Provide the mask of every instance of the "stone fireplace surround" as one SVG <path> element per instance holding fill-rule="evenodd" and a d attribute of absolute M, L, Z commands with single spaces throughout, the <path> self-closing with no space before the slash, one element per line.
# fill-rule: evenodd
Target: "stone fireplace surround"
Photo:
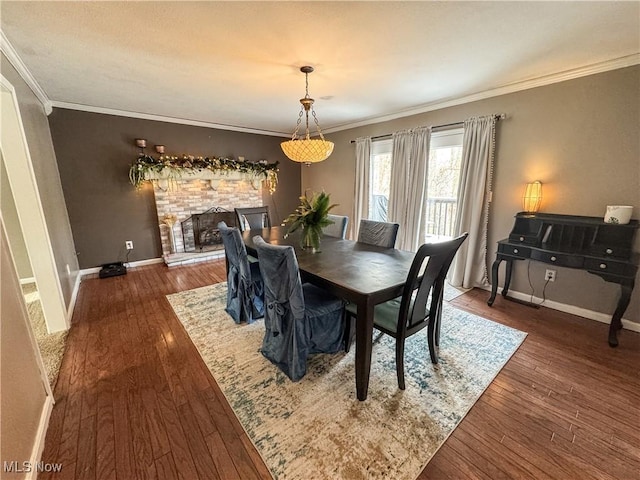
<path fill-rule="evenodd" d="M 225 178 L 220 181 L 213 182 L 205 179 L 179 179 L 165 184 L 154 180 L 154 193 L 160 233 L 163 257 L 167 265 L 171 266 L 207 260 L 223 256 L 224 250 L 203 252 L 185 253 L 181 226 L 181 222 L 187 219 L 193 214 L 200 214 L 212 207 L 219 207 L 231 211 L 239 207 L 251 207 L 263 205 L 262 192 L 262 182 L 257 182 L 248 177 L 243 179 L 237 176 L 233 178 Z M 170 228 L 163 220 L 167 214 L 176 215 L 177 221 L 173 226 L 173 230 L 177 252 L 171 252 L 171 243 L 169 233 Z"/>

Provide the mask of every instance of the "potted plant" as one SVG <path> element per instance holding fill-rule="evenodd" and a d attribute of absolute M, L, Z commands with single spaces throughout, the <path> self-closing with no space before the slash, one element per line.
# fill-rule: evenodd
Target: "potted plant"
<path fill-rule="evenodd" d="M 330 204 L 330 195 L 324 192 L 312 193 L 311 198 L 306 195 L 300 197 L 301 203 L 299 207 L 285 219 L 284 223 L 290 225 L 285 237 L 302 227 L 301 242 L 302 249 L 310 249 L 314 252 L 319 252 L 323 228 L 334 223 L 333 221 L 328 219 L 328 213 L 338 204 Z"/>

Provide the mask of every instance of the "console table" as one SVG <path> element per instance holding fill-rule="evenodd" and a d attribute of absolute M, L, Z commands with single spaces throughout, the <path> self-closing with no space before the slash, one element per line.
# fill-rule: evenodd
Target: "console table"
<path fill-rule="evenodd" d="M 501 262 L 506 261 L 505 283 L 502 292 L 503 297 L 507 298 L 512 273 L 513 261 L 528 259 L 564 267 L 580 269 L 603 278 L 605 281 L 620 284 L 621 294 L 610 324 L 608 339 L 610 347 L 618 346 L 617 331 L 622 328 L 621 318 L 629 304 L 635 281 L 640 256 L 632 251 L 633 240 L 640 223 L 636 220 L 624 225 L 605 223 L 602 218 L 581 216 L 521 212 L 516 214 L 513 228 L 508 238 L 499 241 L 495 260 L 492 266 L 492 286 L 491 295 L 487 303 L 490 307 L 494 302 L 497 293 L 498 281 L 498 269 Z"/>

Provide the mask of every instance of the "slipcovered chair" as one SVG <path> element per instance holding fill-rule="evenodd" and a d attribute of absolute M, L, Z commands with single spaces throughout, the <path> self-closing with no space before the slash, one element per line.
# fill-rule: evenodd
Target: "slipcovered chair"
<path fill-rule="evenodd" d="M 404 347 L 405 339 L 426 327 L 430 355 L 432 363 L 438 363 L 438 349 L 444 284 L 447 272 L 457 251 L 469 234 L 465 233 L 455 239 L 444 242 L 424 244 L 417 251 L 409 271 L 402 296 L 375 306 L 374 313 L 374 328 L 396 339 L 396 364 L 398 387 L 405 390 L 404 365 Z M 356 306 L 349 304 L 346 310 L 348 325 L 352 325 L 349 321 L 357 316 Z"/>
<path fill-rule="evenodd" d="M 395 246 L 399 225 L 396 223 L 381 222 L 369 220 L 361 220 L 358 233 L 358 242 L 388 248 L 394 248 Z"/>
<path fill-rule="evenodd" d="M 267 228 L 271 228 L 271 221 L 268 206 L 262 206 L 258 207 L 238 208 L 235 209 L 238 227 L 242 233 L 247 229 L 247 225 L 249 230 Z"/>
<path fill-rule="evenodd" d="M 293 381 L 298 381 L 305 375 L 307 358 L 310 354 L 321 353 L 336 353 L 342 349 L 344 326 L 344 301 L 320 288 L 308 283 L 302 285 L 297 260 L 293 247 L 267 244 L 259 235 L 252 238 L 257 250 L 260 267 L 263 274 L 265 291 L 265 333 L 261 350 L 262 354 L 274 364 Z"/>
<path fill-rule="evenodd" d="M 226 310 L 236 323 L 244 321 L 251 323 L 264 315 L 264 287 L 258 263 L 249 263 L 245 245 L 237 228 L 227 226 L 226 222 L 220 222 L 218 226 L 222 239 L 228 264 L 227 277 L 227 305 Z"/>
<path fill-rule="evenodd" d="M 323 234 L 326 235 L 339 238 L 345 240 L 348 221 L 349 220 L 348 216 L 342 216 L 338 215 L 328 214 L 327 217 L 330 220 L 334 222 L 334 223 L 323 228 Z"/>

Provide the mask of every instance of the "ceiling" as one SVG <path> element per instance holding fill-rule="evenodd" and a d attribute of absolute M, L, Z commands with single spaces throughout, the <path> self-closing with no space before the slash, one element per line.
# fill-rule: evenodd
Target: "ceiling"
<path fill-rule="evenodd" d="M 329 132 L 406 115 L 603 70 L 640 63 L 640 2 L 206 2 L 15 2 L 3 0 L 0 5 L 1 28 L 4 35 L 53 106 L 114 113 L 128 112 L 133 116 L 156 116 L 220 127 L 287 136 L 293 131 L 306 85 L 299 66 L 312 64 L 316 71 L 309 75 L 309 88 L 322 130 Z"/>

